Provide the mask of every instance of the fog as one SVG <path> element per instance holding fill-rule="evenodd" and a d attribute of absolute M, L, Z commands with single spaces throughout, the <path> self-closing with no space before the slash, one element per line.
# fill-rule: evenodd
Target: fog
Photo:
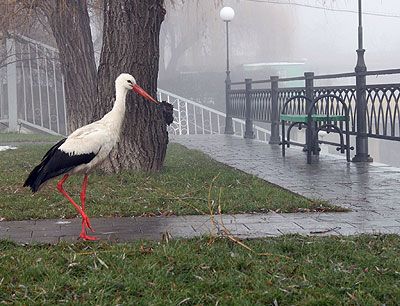
<path fill-rule="evenodd" d="M 305 62 L 320 73 L 351 71 L 356 62 L 356 55 L 355 51 L 358 47 L 357 32 L 358 23 L 357 4 L 356 0 L 336 0 L 334 4 L 325 6 L 330 9 L 336 9 L 342 11 L 332 11 L 296 6 L 285 5 L 290 12 L 296 29 L 294 37 L 297 56 L 305 59 Z M 367 1 L 363 0 L 363 7 L 363 26 L 365 57 L 366 63 L 369 70 L 399 67 L 400 63 L 399 53 L 400 49 L 400 37 L 397 33 L 400 28 L 400 0 L 383 0 Z M 312 1 L 297 1 L 302 3 Z"/>
<path fill-rule="evenodd" d="M 198 7 L 193 0 L 173 8 L 167 8 L 167 14 L 161 37 L 160 87 L 185 97 L 221 110 L 225 112 L 225 96 L 224 85 L 226 65 L 226 52 L 225 25 L 218 15 L 222 6 L 231 6 L 235 11 L 235 18 L 229 23 L 230 51 L 230 68 L 232 81 L 242 81 L 246 78 L 267 79 L 271 75 L 278 75 L 282 77 L 300 76 L 307 71 L 312 71 L 319 75 L 337 73 L 353 72 L 357 61 L 358 35 L 358 0 L 225 0 L 221 6 L 216 6 L 209 1 L 201 0 Z M 400 68 L 400 0 L 363 0 L 363 46 L 365 50 L 365 62 L 369 71 L 396 68 Z M 391 153 L 400 149 L 400 142 L 370 139 L 370 152 L 375 161 L 383 162 L 400 167 L 400 161 Z M 283 74 L 272 67 L 281 62 L 288 63 L 298 63 L 294 69 Z M 399 75 L 384 77 L 369 77 L 367 82 L 400 82 Z M 334 85 L 354 84 L 354 79 L 343 79 L 339 81 L 331 80 L 326 85 Z M 257 63 L 264 63 L 263 69 L 253 69 Z"/>
<path fill-rule="evenodd" d="M 356 60 L 358 16 L 358 0 L 225 0 L 223 6 L 231 6 L 235 11 L 235 17 L 230 23 L 230 56 L 232 76 L 233 81 L 239 81 L 245 77 L 266 78 L 266 75 L 243 73 L 243 64 L 287 62 L 295 62 L 304 63 L 300 72 L 313 71 L 317 74 L 348 72 L 354 71 Z M 179 39 L 184 40 L 185 36 L 193 38 L 191 44 L 176 61 L 175 69 L 164 71 L 174 51 L 171 47 L 171 40 L 161 40 L 162 59 L 160 73 L 161 84 L 170 85 L 163 80 L 176 78 L 175 73 L 181 74 L 206 73 L 223 74 L 226 68 L 225 26 L 219 16 L 221 6 L 209 5 L 210 1 L 201 1 L 198 6 L 192 1 L 188 1 L 183 5 L 169 9 L 162 29 L 174 27 L 176 33 L 174 44 L 179 45 Z M 374 70 L 400 67 L 400 36 L 397 31 L 400 27 L 400 0 L 363 0 L 363 26 L 365 57 L 368 70 Z M 179 90 L 175 84 L 173 90 Z"/>

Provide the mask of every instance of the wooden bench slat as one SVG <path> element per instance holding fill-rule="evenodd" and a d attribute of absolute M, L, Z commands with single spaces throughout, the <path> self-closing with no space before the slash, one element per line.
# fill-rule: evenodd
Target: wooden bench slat
<path fill-rule="evenodd" d="M 293 122 L 298 122 L 307 123 L 308 119 L 308 115 L 302 115 L 284 114 L 280 114 L 280 120 L 288 121 Z M 315 114 L 310 116 L 313 122 L 320 121 L 327 121 L 328 117 L 327 115 L 321 114 Z M 346 120 L 346 116 L 342 115 L 333 115 L 329 116 L 329 121 L 344 121 Z"/>

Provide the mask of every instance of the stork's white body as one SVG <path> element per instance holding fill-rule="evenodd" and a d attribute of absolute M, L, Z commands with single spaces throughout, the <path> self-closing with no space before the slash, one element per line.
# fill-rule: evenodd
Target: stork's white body
<path fill-rule="evenodd" d="M 121 129 L 125 114 L 125 101 L 128 90 L 123 87 L 116 87 L 116 99 L 113 109 L 102 118 L 102 119 L 80 128 L 74 131 L 59 148 L 59 150 L 70 155 L 78 155 L 94 153 L 96 155 L 89 163 L 78 165 L 68 172 L 71 174 L 84 174 L 89 173 L 95 169 L 100 164 L 104 161 L 120 138 Z"/>

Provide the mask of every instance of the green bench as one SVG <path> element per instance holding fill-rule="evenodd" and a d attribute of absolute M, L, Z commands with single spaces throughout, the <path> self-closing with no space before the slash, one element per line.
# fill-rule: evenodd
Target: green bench
<path fill-rule="evenodd" d="M 280 116 L 280 120 L 282 120 L 290 122 L 307 123 L 308 121 L 308 115 L 299 115 L 281 114 Z M 311 117 L 311 121 L 313 122 L 322 121 L 326 121 L 328 120 L 328 116 L 323 114 L 312 114 Z M 335 116 L 330 116 L 329 119 L 331 121 L 344 121 L 346 120 L 346 116 L 342 115 L 333 115 Z"/>
<path fill-rule="evenodd" d="M 322 143 L 337 146 L 337 150 L 342 153 L 346 153 L 346 160 L 350 162 L 350 151 L 354 148 L 350 146 L 349 125 L 349 113 L 348 108 L 344 101 L 339 97 L 334 95 L 329 94 L 318 96 L 313 101 L 305 96 L 300 95 L 292 97 L 285 102 L 280 117 L 282 128 L 282 139 L 281 143 L 282 149 L 282 156 L 285 156 L 285 148 L 289 148 L 292 145 L 302 146 L 307 153 L 307 163 L 311 165 L 311 155 L 319 153 L 319 144 Z M 300 129 L 306 127 L 306 139 L 305 143 L 294 142 L 290 140 L 290 132 L 295 125 Z M 339 134 L 339 142 L 322 141 L 318 139 L 318 132 L 323 131 L 328 133 L 333 132 Z M 291 114 L 290 109 L 299 110 L 299 104 L 302 100 L 306 105 L 307 112 L 303 114 Z M 338 111 L 338 105 L 340 105 L 340 114 L 331 114 L 332 109 Z M 336 107 L 332 108 L 332 103 L 336 103 Z M 295 107 L 290 108 L 291 105 Z M 288 127 L 286 132 L 286 125 Z M 337 122 L 343 122 L 340 124 Z"/>

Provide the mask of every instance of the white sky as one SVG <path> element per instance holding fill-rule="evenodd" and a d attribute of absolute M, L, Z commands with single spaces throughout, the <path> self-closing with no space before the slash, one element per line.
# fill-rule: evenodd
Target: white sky
<path fill-rule="evenodd" d="M 292 61 L 307 59 L 308 64 L 325 69 L 321 73 L 343 72 L 353 70 L 356 60 L 358 17 L 358 0 L 255 0 L 261 2 L 253 2 L 254 0 L 227 0 L 223 3 L 234 8 L 238 5 L 263 6 L 271 7 L 278 6 L 287 8 L 290 17 L 296 28 L 295 41 Z M 367 66 L 369 70 L 392 68 L 400 68 L 400 0 L 363 0 L 363 12 L 367 13 L 387 15 L 398 17 L 376 16 L 367 14 L 363 14 L 363 25 L 365 56 Z M 323 7 L 325 2 L 326 10 L 308 7 L 312 6 Z M 285 4 L 267 3 L 269 2 L 277 2 Z M 330 67 L 323 67 L 330 63 Z M 329 9 L 339 10 L 334 11 Z"/>

